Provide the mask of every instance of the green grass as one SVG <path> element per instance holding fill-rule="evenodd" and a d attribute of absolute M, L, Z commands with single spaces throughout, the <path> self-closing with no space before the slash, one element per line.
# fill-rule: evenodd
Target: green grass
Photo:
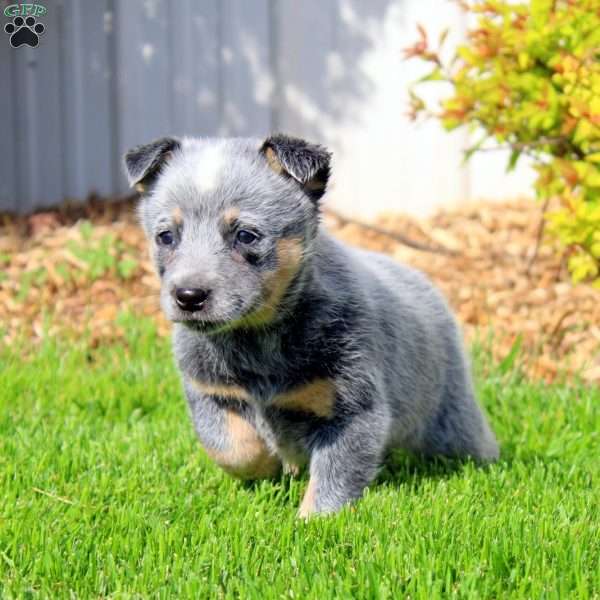
<path fill-rule="evenodd" d="M 503 446 L 502 461 L 485 469 L 446 461 L 427 463 L 400 453 L 358 504 L 336 516 L 301 522 L 294 516 L 307 480 L 285 478 L 250 486 L 228 478 L 208 461 L 194 438 L 167 341 L 157 338 L 150 323 L 127 319 L 128 345 L 90 349 L 84 341 L 49 342 L 26 360 L 18 349 L 0 351 L 0 597 L 83 598 L 335 598 L 600 598 L 600 517 L 599 513 L 600 393 L 577 386 L 545 386 L 526 381 L 512 365 L 494 368 L 484 356 L 476 357 L 479 391 Z"/>

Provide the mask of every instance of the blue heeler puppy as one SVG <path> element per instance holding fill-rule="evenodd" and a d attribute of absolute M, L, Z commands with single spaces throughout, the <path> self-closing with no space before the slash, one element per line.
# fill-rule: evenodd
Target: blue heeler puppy
<path fill-rule="evenodd" d="M 323 147 L 277 134 L 267 139 L 162 139 L 130 150 L 125 158 L 130 181 L 142 194 L 139 212 L 161 280 L 161 305 L 174 327 L 174 351 L 197 433 L 209 456 L 228 473 L 241 478 L 273 477 L 282 467 L 294 471 L 308 463 L 310 478 L 299 515 L 332 512 L 358 497 L 373 480 L 389 449 L 403 448 L 430 455 L 469 456 L 484 462 L 498 458 L 497 442 L 476 402 L 459 331 L 444 299 L 421 274 L 382 255 L 349 247 L 332 238 L 319 224 L 319 209 L 330 171 L 330 155 Z"/>

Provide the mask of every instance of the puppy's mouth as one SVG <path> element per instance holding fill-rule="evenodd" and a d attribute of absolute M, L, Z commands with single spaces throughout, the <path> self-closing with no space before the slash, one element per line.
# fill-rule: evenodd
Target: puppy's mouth
<path fill-rule="evenodd" d="M 216 312 L 210 302 L 197 310 L 183 311 L 170 297 L 167 305 L 163 305 L 164 312 L 171 323 L 182 325 L 191 331 L 206 335 L 228 331 L 247 324 L 251 322 L 253 315 L 263 306 L 263 300 L 261 296 L 252 299 L 237 297 L 229 297 L 227 309 Z"/>
<path fill-rule="evenodd" d="M 243 324 L 260 308 L 261 304 L 259 301 L 246 308 L 245 310 L 227 316 L 226 318 L 216 319 L 196 317 L 190 315 L 188 318 L 181 318 L 171 319 L 173 323 L 178 323 L 183 325 L 190 330 L 200 333 L 205 334 L 219 333 L 221 331 L 225 331 L 236 328 L 236 325 Z"/>
<path fill-rule="evenodd" d="M 185 320 L 179 320 L 173 322 L 180 323 L 185 326 L 190 330 L 205 334 L 215 332 L 227 326 L 230 321 L 212 321 L 192 319 Z"/>

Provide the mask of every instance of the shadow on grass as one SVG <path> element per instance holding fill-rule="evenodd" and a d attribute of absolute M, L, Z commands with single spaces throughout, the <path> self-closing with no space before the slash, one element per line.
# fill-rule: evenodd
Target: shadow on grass
<path fill-rule="evenodd" d="M 249 480 L 237 479 L 238 485 L 243 488 L 249 490 L 255 490 L 262 486 L 264 481 L 269 481 L 277 485 L 283 493 L 288 493 L 295 482 L 308 482 L 309 475 L 307 469 L 303 469 L 300 474 L 295 476 L 290 474 L 281 472 L 280 474 L 266 479 L 259 479 Z"/>
<path fill-rule="evenodd" d="M 426 480 L 448 479 L 462 471 L 469 464 L 475 464 L 470 459 L 453 459 L 439 456 L 433 457 L 400 451 L 394 451 L 387 458 L 375 482 L 375 486 L 382 484 L 391 484 L 395 486 L 407 486 L 418 488 Z"/>
<path fill-rule="evenodd" d="M 507 444 L 501 448 L 501 457 L 496 463 L 479 463 L 470 458 L 457 459 L 440 456 L 430 456 L 398 450 L 393 451 L 387 458 L 382 466 L 376 479 L 370 487 L 375 492 L 379 486 L 407 487 L 413 490 L 418 490 L 429 481 L 447 480 L 460 475 L 464 470 L 474 468 L 483 472 L 493 469 L 510 470 L 517 466 L 528 471 L 533 470 L 542 464 L 547 465 L 561 461 L 560 456 L 550 456 L 540 453 L 524 451 L 517 445 Z M 271 480 L 276 485 L 283 500 L 290 495 L 293 486 L 299 483 L 303 486 L 307 484 L 309 477 L 307 467 L 297 476 L 283 474 Z M 250 481 L 243 481 L 238 482 L 243 488 L 251 490 L 256 489 L 262 484 L 262 480 Z"/>
<path fill-rule="evenodd" d="M 421 480 L 447 479 L 460 472 L 469 464 L 477 464 L 469 459 L 452 459 L 444 457 L 430 457 L 418 454 L 412 454 L 399 450 L 393 452 L 385 461 L 372 485 L 375 490 L 380 484 L 407 485 L 418 486 Z M 309 478 L 308 468 L 304 468 L 299 475 L 282 474 L 272 479 L 283 493 L 288 493 L 295 482 L 307 483 Z M 239 485 L 248 490 L 257 489 L 261 484 L 262 480 L 239 480 Z M 476 465 L 484 469 L 489 465 Z"/>
<path fill-rule="evenodd" d="M 533 470 L 542 464 L 546 465 L 561 462 L 561 457 L 523 450 L 514 444 L 506 444 L 501 447 L 501 452 L 499 460 L 493 463 L 479 463 L 470 458 L 457 459 L 440 456 L 433 457 L 419 454 L 413 454 L 399 450 L 392 453 L 385 462 L 375 482 L 375 487 L 380 484 L 390 484 L 396 486 L 408 486 L 417 489 L 426 481 L 448 479 L 458 475 L 468 467 L 472 467 L 484 472 L 493 469 L 510 470 L 518 465 L 527 470 Z"/>

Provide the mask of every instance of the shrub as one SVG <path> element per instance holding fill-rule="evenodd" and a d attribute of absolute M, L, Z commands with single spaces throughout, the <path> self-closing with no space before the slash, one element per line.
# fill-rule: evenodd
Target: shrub
<path fill-rule="evenodd" d="M 415 91 L 411 89 L 411 117 L 435 116 L 449 131 L 463 125 L 483 135 L 466 153 L 467 160 L 473 153 L 492 147 L 511 148 L 508 170 L 513 169 L 522 155 L 530 156 L 538 175 L 535 185 L 537 197 L 557 207 L 546 211 L 547 228 L 565 247 L 570 271 L 575 282 L 589 281 L 600 288 L 600 0 L 502 0 L 472 1 L 460 0 L 461 7 L 475 17 L 476 25 L 468 31 L 467 42 L 457 49 L 451 61 L 442 60 L 440 53 L 447 35 L 443 33 L 435 49 L 430 47 L 426 31 L 419 26 L 420 40 L 405 51 L 406 57 L 418 57 L 432 65 L 433 70 L 416 84 L 426 81 L 445 81 L 451 85 L 451 94 L 442 101 L 439 109 L 431 111 Z"/>

